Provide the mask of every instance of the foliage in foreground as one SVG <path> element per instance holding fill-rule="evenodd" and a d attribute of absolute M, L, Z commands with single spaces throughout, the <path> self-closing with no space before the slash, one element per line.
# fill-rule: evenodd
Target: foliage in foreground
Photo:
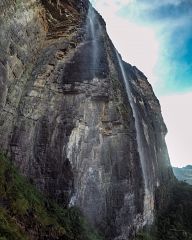
<path fill-rule="evenodd" d="M 192 240 L 192 186 L 184 182 L 178 182 L 171 188 L 171 193 L 170 202 L 166 210 L 161 213 L 157 216 L 156 224 L 151 231 L 144 231 L 141 233 L 139 233 L 136 239 L 139 240 Z"/>
<path fill-rule="evenodd" d="M 14 240 L 43 239 L 52 240 L 56 239 L 61 240 L 100 240 L 101 238 L 89 228 L 87 224 L 78 209 L 73 208 L 67 209 L 63 209 L 53 202 L 48 200 L 35 189 L 35 187 L 28 183 L 24 177 L 20 176 L 15 168 L 9 162 L 4 155 L 0 154 L 0 240 Z M 177 182 L 172 188 L 170 194 L 171 194 L 169 206 L 162 212 L 158 214 L 154 227 L 149 231 L 140 232 L 136 238 L 138 240 L 192 240 L 192 186 L 189 185 L 183 182 Z"/>
<path fill-rule="evenodd" d="M 7 159 L 4 155 L 0 154 L 0 240 L 26 240 L 31 238 L 40 240 L 43 239 L 52 240 L 56 239 L 69 240 L 98 240 L 101 238 L 90 229 L 80 213 L 78 209 L 73 208 L 67 209 L 63 209 L 53 202 L 47 199 L 36 190 L 34 186 L 27 182 L 25 178 L 19 175 L 17 171 Z"/>

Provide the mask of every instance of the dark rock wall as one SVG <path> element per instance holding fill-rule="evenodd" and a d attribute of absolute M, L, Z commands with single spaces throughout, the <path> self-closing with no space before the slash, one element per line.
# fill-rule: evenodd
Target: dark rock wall
<path fill-rule="evenodd" d="M 94 39 L 91 24 L 89 17 L 89 7 L 87 1 L 60 1 L 12 0 L 1 2 L 2 11 L 0 17 L 0 105 L 1 109 L 0 118 L 0 148 L 10 154 L 12 160 L 29 179 L 36 184 L 38 188 L 65 206 L 79 206 L 89 221 L 105 234 L 106 239 L 126 239 L 146 221 L 143 213 L 144 197 L 144 185 L 137 144 L 135 125 L 132 110 L 129 104 L 114 47 L 107 35 L 104 22 L 101 16 L 94 12 Z M 136 68 L 124 63 L 128 79 L 131 83 L 132 93 L 137 104 L 143 132 L 143 138 L 148 158 L 148 177 L 155 191 L 162 184 L 166 184 L 172 176 L 170 165 L 164 138 L 166 130 L 161 114 L 160 106 L 145 76 Z M 150 202 L 152 213 L 155 209 L 154 202 Z M 97 51 L 92 50 L 97 45 Z M 94 54 L 98 55 L 94 61 Z"/>
<path fill-rule="evenodd" d="M 46 23 L 44 20 L 44 11 L 40 5 L 34 1 L 16 1 L 12 0 L 8 1 L 1 1 L 0 6 L 1 6 L 0 23 L 0 74 L 1 80 L 0 84 L 1 94 L 0 98 L 1 118 L 0 124 L 1 128 L 0 132 L 1 136 L 0 141 L 0 148 L 8 148 L 15 120 L 18 113 L 18 108 L 21 98 L 24 93 L 24 89 L 30 76 L 37 55 L 44 39 L 46 34 Z"/>
<path fill-rule="evenodd" d="M 149 179 L 156 181 L 156 184 L 165 183 L 171 178 L 173 173 L 170 164 L 169 158 L 165 141 L 165 136 L 167 133 L 167 129 L 164 123 L 161 113 L 161 108 L 158 100 L 155 96 L 152 87 L 147 80 L 147 79 L 134 65 L 134 67 L 124 62 L 127 76 L 130 81 L 132 94 L 137 106 L 141 126 L 142 129 L 143 141 L 148 159 L 147 166 L 148 164 L 148 170 L 147 174 L 149 177 Z"/>

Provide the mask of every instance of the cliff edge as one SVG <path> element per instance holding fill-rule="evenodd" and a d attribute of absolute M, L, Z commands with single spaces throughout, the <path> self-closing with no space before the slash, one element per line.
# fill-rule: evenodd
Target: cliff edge
<path fill-rule="evenodd" d="M 96 228 L 108 239 L 119 240 L 127 239 L 145 225 L 153 224 L 156 208 L 166 205 L 166 188 L 173 176 L 165 142 L 166 127 L 163 121 L 159 102 L 155 96 L 151 86 L 142 72 L 123 61 L 113 45 L 107 34 L 104 20 L 92 7 L 88 1 L 64 0 L 57 1 L 51 0 L 3 0 L 0 4 L 1 9 L 0 18 L 0 134 L 0 149 L 10 157 L 12 161 L 29 180 L 40 190 L 66 208 L 73 206 L 79 207 L 90 223 Z M 155 196 L 158 191 L 158 200 Z"/>

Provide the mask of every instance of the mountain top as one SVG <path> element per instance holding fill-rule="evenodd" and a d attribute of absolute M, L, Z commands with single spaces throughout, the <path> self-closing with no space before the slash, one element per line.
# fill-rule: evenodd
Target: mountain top
<path fill-rule="evenodd" d="M 192 165 L 188 165 L 182 168 L 174 167 L 173 166 L 173 170 L 175 175 L 178 180 L 187 182 L 187 183 L 192 185 Z"/>

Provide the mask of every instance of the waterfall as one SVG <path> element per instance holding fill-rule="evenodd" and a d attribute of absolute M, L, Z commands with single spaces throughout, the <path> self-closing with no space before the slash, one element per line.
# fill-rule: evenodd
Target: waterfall
<path fill-rule="evenodd" d="M 98 42 L 96 28 L 96 17 L 95 12 L 92 6 L 90 4 L 88 12 L 88 23 L 87 21 L 88 30 L 90 33 L 90 38 L 92 46 L 92 67 L 94 74 L 94 78 L 95 76 L 97 65 L 98 49 Z"/>
<path fill-rule="evenodd" d="M 129 82 L 126 75 L 122 60 L 120 56 L 116 50 L 116 53 L 119 64 L 123 78 L 125 87 L 126 89 L 127 96 L 133 112 L 133 116 L 135 120 L 135 124 L 137 141 L 138 150 L 141 164 L 143 177 L 145 190 L 144 203 L 144 225 L 148 224 L 149 225 L 153 223 L 153 221 L 154 215 L 153 217 L 154 202 L 153 189 L 150 183 L 147 172 L 147 164 L 146 155 L 142 138 L 141 124 L 140 121 L 137 108 L 136 103 L 133 98 Z"/>

